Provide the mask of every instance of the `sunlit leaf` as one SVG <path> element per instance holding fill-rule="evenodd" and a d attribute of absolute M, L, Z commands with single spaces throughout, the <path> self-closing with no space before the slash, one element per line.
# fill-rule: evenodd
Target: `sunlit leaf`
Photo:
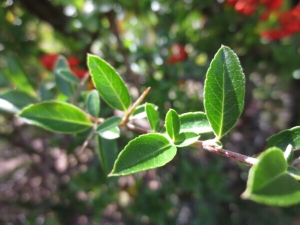
<path fill-rule="evenodd" d="M 242 112 L 244 106 L 245 84 L 245 78 L 238 58 L 234 52 L 229 48 L 223 45 L 218 51 L 212 61 L 205 80 L 204 97 L 204 103 L 206 114 L 215 134 L 219 139 L 231 129 L 236 123 Z"/>
<path fill-rule="evenodd" d="M 118 109 L 122 111 L 126 111 L 129 107 L 131 103 L 131 99 L 127 88 L 124 82 L 114 68 L 109 65 L 108 63 L 96 56 L 92 55 L 88 55 L 88 65 L 93 82 L 95 86 L 104 100 L 113 108 Z"/>
<path fill-rule="evenodd" d="M 178 115 L 176 111 L 172 109 L 170 109 L 167 114 L 165 124 L 166 130 L 168 134 L 171 139 L 175 140 L 175 136 L 177 136 L 179 134 L 180 130 L 180 120 Z"/>
<path fill-rule="evenodd" d="M 153 104 L 147 103 L 146 102 L 145 108 L 148 120 L 153 131 L 157 131 L 159 129 L 160 121 L 159 115 Z"/>
<path fill-rule="evenodd" d="M 253 166 L 250 171 L 248 180 L 247 184 L 247 188 L 241 196 L 246 199 L 250 199 L 260 203 L 276 206 L 289 206 L 300 202 L 300 185 L 298 181 L 291 176 L 288 172 L 288 168 L 287 163 L 284 157 L 282 151 L 278 148 L 274 147 L 266 150 L 266 151 L 259 155 L 258 159 L 259 159 L 258 163 Z"/>
<path fill-rule="evenodd" d="M 267 147 L 276 147 L 280 148 L 284 152 L 289 144 L 292 145 L 293 149 L 296 149 L 300 148 L 300 126 L 298 126 L 290 129 L 284 130 L 274 135 L 273 135 L 267 139 Z"/>
<path fill-rule="evenodd" d="M 138 137 L 129 142 L 121 152 L 118 157 L 110 174 L 110 176 L 115 176 L 126 175 L 162 166 L 172 160 L 176 154 L 177 150 L 175 146 L 171 144 L 167 138 L 161 134 L 154 133 L 150 133 Z"/>
<path fill-rule="evenodd" d="M 207 118 L 206 114 L 202 112 L 188 112 L 190 113 L 186 113 L 179 115 L 180 123 L 180 132 L 190 132 L 199 133 L 197 134 L 212 132 L 212 129 Z"/>
<path fill-rule="evenodd" d="M 190 132 L 184 132 L 179 134 L 175 137 L 175 141 L 174 144 L 178 147 L 184 147 L 189 145 L 195 142 L 199 139 L 200 135 L 196 133 Z"/>
<path fill-rule="evenodd" d="M 64 102 L 52 101 L 47 101 L 49 102 L 44 102 L 29 106 L 25 108 L 19 113 L 19 117 L 27 119 L 26 121 L 33 124 L 37 125 L 47 130 L 64 133 L 77 133 L 83 131 L 92 127 L 94 125 L 90 121 L 86 114 L 80 109 L 73 105 Z"/>

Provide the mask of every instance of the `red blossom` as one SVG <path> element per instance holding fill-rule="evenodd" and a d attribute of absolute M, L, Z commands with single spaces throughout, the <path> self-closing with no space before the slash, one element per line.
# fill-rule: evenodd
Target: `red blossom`
<path fill-rule="evenodd" d="M 58 58 L 58 54 L 46 54 L 48 55 L 44 55 L 40 57 L 40 60 L 42 64 L 45 68 L 49 70 L 53 70 L 57 59 Z"/>
<path fill-rule="evenodd" d="M 179 44 L 175 43 L 175 45 L 174 43 L 171 49 L 171 56 L 168 60 L 167 58 L 167 63 L 172 64 L 173 64 L 183 61 L 187 59 L 187 52 L 185 50 L 184 46 L 183 46 Z"/>
<path fill-rule="evenodd" d="M 72 56 L 67 59 L 68 62 L 70 67 L 74 67 L 78 66 L 80 62 L 78 58 L 76 56 Z"/>
<path fill-rule="evenodd" d="M 83 78 L 88 71 L 83 69 L 73 68 L 71 68 L 72 71 L 76 76 L 77 77 L 80 79 Z"/>

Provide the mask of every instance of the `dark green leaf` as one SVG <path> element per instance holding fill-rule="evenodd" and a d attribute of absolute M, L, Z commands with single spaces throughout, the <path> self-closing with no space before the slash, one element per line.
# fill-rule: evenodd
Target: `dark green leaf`
<path fill-rule="evenodd" d="M 266 150 L 266 151 L 259 155 L 258 159 L 259 159 L 258 163 L 253 166 L 250 171 L 246 190 L 242 195 L 243 198 L 253 200 L 257 202 L 275 206 L 289 206 L 300 202 L 300 186 L 299 182 L 292 177 L 287 171 L 287 163 L 284 157 L 282 151 L 278 148 L 274 147 Z"/>
<path fill-rule="evenodd" d="M 16 90 L 13 90 L 0 94 L 0 109 L 5 111 L 13 113 L 17 113 L 23 108 L 31 104 L 37 103 L 38 101 L 37 99 L 31 96 L 25 92 Z"/>
<path fill-rule="evenodd" d="M 179 115 L 181 125 L 180 128 L 180 132 L 190 132 L 199 133 L 197 134 L 212 132 L 212 129 L 207 118 L 206 114 L 202 112 L 189 112 L 191 113 L 187 113 Z"/>
<path fill-rule="evenodd" d="M 160 123 L 159 116 L 159 115 L 153 104 L 147 103 L 146 102 L 145 108 L 148 120 L 153 131 L 157 131 L 159 128 Z"/>
<path fill-rule="evenodd" d="M 67 82 L 74 84 L 78 84 L 79 80 L 70 70 L 69 68 L 64 68 L 62 69 L 57 69 L 57 75 L 61 77 L 61 78 Z"/>
<path fill-rule="evenodd" d="M 245 84 L 245 78 L 238 58 L 234 52 L 228 47 L 222 46 L 218 51 L 212 61 L 206 77 L 204 92 L 204 105 L 206 112 L 206 114 L 214 132 L 219 139 L 231 129 L 236 123 L 242 112 L 244 106 Z"/>
<path fill-rule="evenodd" d="M 110 174 L 110 176 L 115 176 L 126 175 L 162 166 L 172 160 L 176 154 L 177 150 L 175 146 L 171 144 L 167 138 L 161 134 L 153 133 L 142 135 L 131 141 L 127 145 L 121 152 L 118 157 Z"/>
<path fill-rule="evenodd" d="M 175 137 L 175 141 L 174 144 L 178 147 L 184 147 L 190 145 L 195 142 L 199 139 L 200 135 L 196 134 L 198 133 L 188 132 L 184 132 L 179 134 Z"/>
<path fill-rule="evenodd" d="M 100 98 L 99 94 L 97 90 L 93 90 L 89 92 L 86 99 L 86 103 L 87 109 L 90 115 L 97 118 L 99 116 L 100 110 Z"/>
<path fill-rule="evenodd" d="M 104 100 L 113 108 L 118 109 L 122 111 L 126 111 L 129 107 L 131 103 L 131 99 L 127 88 L 125 84 L 119 75 L 112 66 L 111 67 L 108 63 L 96 56 L 92 55 L 88 55 L 88 65 L 93 82 L 95 86 Z"/>
<path fill-rule="evenodd" d="M 60 55 L 57 60 L 55 66 L 53 73 L 54 73 L 55 82 L 59 91 L 70 98 L 72 97 L 75 91 L 75 86 L 73 83 L 69 82 L 69 79 L 66 79 L 61 72 L 62 71 L 69 71 L 71 74 L 70 69 L 68 63 L 65 57 L 61 55 Z"/>
<path fill-rule="evenodd" d="M 300 148 L 300 126 L 298 126 L 293 128 L 285 130 L 282 131 L 277 134 L 273 135 L 267 139 L 267 146 L 270 147 L 277 147 L 281 149 L 283 151 L 285 151 L 288 145 L 291 144 L 294 150 Z"/>
<path fill-rule="evenodd" d="M 165 124 L 166 130 L 168 134 L 171 139 L 175 140 L 175 136 L 177 136 L 179 134 L 180 130 L 180 120 L 178 115 L 176 111 L 172 109 L 170 109 L 167 114 Z"/>
<path fill-rule="evenodd" d="M 90 121 L 86 114 L 80 109 L 73 105 L 67 103 L 55 101 L 47 101 L 49 102 L 44 102 L 29 106 L 25 108 L 20 112 L 19 117 L 27 119 L 27 122 L 37 125 L 45 129 L 56 132 L 67 133 L 77 133 L 92 127 L 94 125 Z"/>
<path fill-rule="evenodd" d="M 300 179 L 300 172 L 297 168 L 290 166 L 289 165 L 287 170 L 290 175 L 295 179 L 299 181 Z"/>
<path fill-rule="evenodd" d="M 107 174 L 112 170 L 115 159 L 116 160 L 118 152 L 118 148 L 117 145 L 116 140 L 110 140 L 103 138 L 100 136 L 98 136 L 98 144 L 99 156 L 102 167 L 105 173 L 106 174 Z"/>

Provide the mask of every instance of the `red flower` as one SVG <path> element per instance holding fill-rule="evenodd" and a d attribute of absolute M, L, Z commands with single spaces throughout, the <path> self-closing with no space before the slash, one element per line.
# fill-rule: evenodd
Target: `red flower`
<path fill-rule="evenodd" d="M 187 54 L 185 50 L 184 46 L 183 46 L 179 44 L 175 43 L 175 45 L 174 43 L 171 49 L 171 56 L 168 60 L 167 58 L 167 63 L 172 64 L 173 64 L 183 61 L 187 59 Z"/>
<path fill-rule="evenodd" d="M 75 66 L 79 65 L 80 61 L 79 60 L 76 56 L 72 56 L 67 59 L 68 62 L 70 67 L 72 68 L 73 67 L 77 67 Z"/>
<path fill-rule="evenodd" d="M 44 67 L 49 70 L 53 70 L 57 59 L 58 58 L 58 54 L 48 54 L 46 55 L 42 55 L 44 56 L 40 57 L 40 60 Z"/>
<path fill-rule="evenodd" d="M 88 71 L 83 69 L 73 68 L 71 68 L 72 71 L 76 76 L 77 77 L 80 79 L 84 77 L 87 72 L 88 74 Z"/>

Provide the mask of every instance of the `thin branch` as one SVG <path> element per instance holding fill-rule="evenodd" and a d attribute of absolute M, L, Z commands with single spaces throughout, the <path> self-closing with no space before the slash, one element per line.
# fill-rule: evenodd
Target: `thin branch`
<path fill-rule="evenodd" d="M 126 126 L 127 128 L 133 131 L 134 131 L 144 134 L 151 133 L 151 131 L 149 130 L 147 130 L 143 128 L 137 127 L 136 125 L 129 123 L 127 123 Z"/>
<path fill-rule="evenodd" d="M 87 73 L 85 73 L 84 77 L 81 79 L 79 84 L 78 85 L 75 93 L 74 96 L 71 101 L 72 104 L 75 104 L 80 94 L 82 89 L 90 76 L 89 72 L 88 71 Z"/>
<path fill-rule="evenodd" d="M 194 147 L 201 148 L 201 149 L 227 157 L 239 162 L 252 166 L 256 164 L 258 161 L 258 159 L 244 155 L 238 153 L 223 149 L 217 149 L 215 146 L 206 144 L 202 141 L 196 141 L 192 146 Z"/>
<path fill-rule="evenodd" d="M 98 124 L 96 122 L 93 127 L 93 128 L 84 142 L 81 148 L 78 153 L 79 153 L 79 154 L 83 152 L 88 145 L 91 140 L 93 137 L 96 131 L 97 127 Z"/>

